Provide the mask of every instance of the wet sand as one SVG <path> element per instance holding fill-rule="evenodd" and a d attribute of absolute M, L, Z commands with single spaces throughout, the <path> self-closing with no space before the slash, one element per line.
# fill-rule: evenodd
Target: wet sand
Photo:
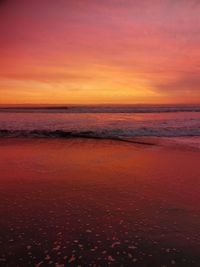
<path fill-rule="evenodd" d="M 62 267 L 67 266 L 82 267 L 91 266 L 96 267 L 113 266 L 129 267 L 133 266 L 150 267 L 178 266 L 183 267 L 200 266 L 200 152 L 190 149 L 183 149 L 159 145 L 149 146 L 108 140 L 64 139 L 12 139 L 1 138 L 0 143 L 0 254 L 0 266 L 12 267 L 45 266 L 51 266 Z"/>

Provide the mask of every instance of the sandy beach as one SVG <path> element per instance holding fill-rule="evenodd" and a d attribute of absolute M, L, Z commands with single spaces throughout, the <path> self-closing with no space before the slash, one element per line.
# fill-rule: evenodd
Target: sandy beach
<path fill-rule="evenodd" d="M 200 184 L 199 151 L 162 146 L 161 144 L 151 146 L 108 140 L 70 139 L 29 139 L 1 138 L 0 143 L 0 186 L 1 190 L 0 199 L 0 211 L 2 215 L 0 219 L 0 265 L 5 267 L 50 266 L 62 267 L 67 266 L 75 266 L 79 267 L 90 266 L 102 267 L 107 266 L 127 267 L 132 266 L 150 267 L 173 266 L 187 267 L 192 266 L 200 266 L 200 235 Z"/>
<path fill-rule="evenodd" d="M 0 0 L 0 217 L 0 267 L 200 267 L 200 36 L 200 0 L 58 0 L 28 0 Z"/>

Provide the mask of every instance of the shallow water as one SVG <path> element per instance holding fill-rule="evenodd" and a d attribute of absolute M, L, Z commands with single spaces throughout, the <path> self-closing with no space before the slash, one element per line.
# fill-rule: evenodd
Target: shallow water
<path fill-rule="evenodd" d="M 0 234 L 0 260 L 1 266 L 11 267 L 44 266 L 127 266 L 178 266 L 182 267 L 195 266 L 200 266 L 200 184 L 199 151 L 173 149 L 169 147 L 136 145 L 111 141 L 77 140 L 7 139 L 0 139 L 0 170 L 1 174 L 0 183 L 1 190 L 0 201 L 1 223 Z"/>
<path fill-rule="evenodd" d="M 41 109 L 37 108 L 33 109 L 24 109 L 20 108 L 16 109 L 0 109 L 0 136 L 5 135 L 5 130 L 7 130 L 7 136 L 11 135 L 18 136 L 24 136 L 24 130 L 28 136 L 31 131 L 35 130 L 34 136 L 44 136 L 44 131 L 46 131 L 45 136 L 52 135 L 53 131 L 61 131 L 61 137 L 64 132 L 81 133 L 101 137 L 137 137 L 146 136 L 169 137 L 177 137 L 200 136 L 200 106 L 137 106 L 132 106 L 93 106 L 71 107 L 65 109 L 59 108 L 45 108 Z M 59 137 L 58 132 L 57 132 L 55 137 Z"/>

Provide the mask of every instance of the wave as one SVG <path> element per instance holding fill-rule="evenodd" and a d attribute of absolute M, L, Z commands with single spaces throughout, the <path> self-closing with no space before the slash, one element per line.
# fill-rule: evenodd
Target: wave
<path fill-rule="evenodd" d="M 124 139 L 132 137 L 191 137 L 200 136 L 200 127 L 194 129 L 192 128 L 185 128 L 181 127 L 177 128 L 158 128 L 160 129 L 142 127 L 137 129 L 128 130 L 114 129 L 107 130 L 85 131 L 79 131 L 73 130 L 75 131 L 55 130 L 20 130 L 0 129 L 0 137 L 12 137 L 35 138 L 85 138 L 106 139 L 111 139 L 115 140 Z"/>
<path fill-rule="evenodd" d="M 135 106 L 131 105 L 128 105 L 124 106 L 69 106 L 51 107 L 53 106 L 47 107 L 0 107 L 0 112 L 4 112 L 25 113 L 163 113 L 184 112 L 200 112 L 200 105 L 187 105 L 183 106 L 179 105 L 175 106 L 165 106 L 167 105 L 159 106 L 140 106 L 142 105 Z"/>
<path fill-rule="evenodd" d="M 21 130 L 16 130 L 12 131 L 8 130 L 0 130 L 0 137 L 5 137 L 26 138 L 77 138 L 98 139 L 106 139 L 116 141 L 132 143 L 136 144 L 149 145 L 156 145 L 153 143 L 144 141 L 134 140 L 127 139 L 115 136 L 101 135 L 91 131 L 75 132 L 70 132 L 57 130 L 55 131 L 35 130 L 31 131 Z"/>

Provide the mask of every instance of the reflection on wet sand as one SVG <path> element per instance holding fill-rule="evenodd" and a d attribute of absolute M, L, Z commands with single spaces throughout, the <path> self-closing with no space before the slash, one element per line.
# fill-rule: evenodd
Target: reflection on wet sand
<path fill-rule="evenodd" d="M 195 151 L 159 146 L 149 146 L 111 141 L 79 139 L 74 140 L 10 139 L 0 140 L 1 153 L 0 158 L 0 169 L 1 173 L 0 184 L 1 189 L 0 202 L 0 265 L 9 267 L 46 266 L 81 266 L 122 266 L 126 267 L 133 266 L 200 266 L 200 243 L 200 183 L 199 152 Z"/>

